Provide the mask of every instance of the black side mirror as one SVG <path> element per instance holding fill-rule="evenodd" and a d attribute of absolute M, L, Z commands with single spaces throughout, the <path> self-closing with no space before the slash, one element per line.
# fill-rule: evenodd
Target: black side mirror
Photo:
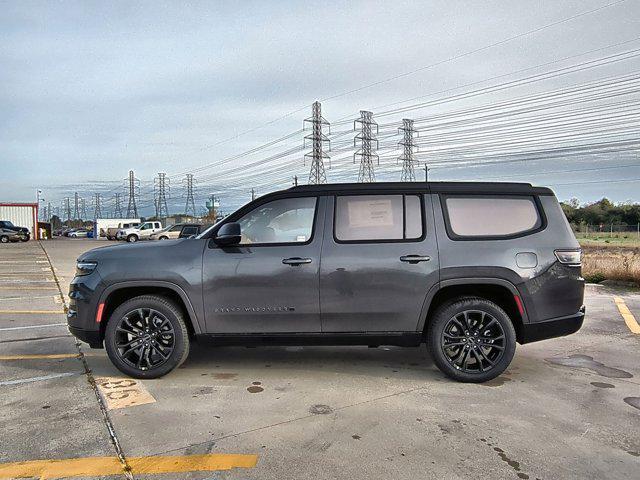
<path fill-rule="evenodd" d="M 241 231 L 240 224 L 235 222 L 230 222 L 222 225 L 218 231 L 214 240 L 217 245 L 224 246 L 234 245 L 240 243 L 241 239 Z"/>

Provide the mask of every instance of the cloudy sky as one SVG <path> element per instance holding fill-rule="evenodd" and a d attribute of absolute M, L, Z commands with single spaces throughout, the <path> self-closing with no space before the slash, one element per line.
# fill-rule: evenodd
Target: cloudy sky
<path fill-rule="evenodd" d="M 260 193 L 290 185 L 295 174 L 304 184 L 310 167 L 303 159 L 301 128 L 314 100 L 322 100 L 323 114 L 339 135 L 332 139 L 330 181 L 357 179 L 357 164 L 353 165 L 351 122 L 362 109 L 371 110 L 381 127 L 381 155 L 378 179 L 399 179 L 394 125 L 404 118 L 425 119 L 418 160 L 432 162 L 431 179 L 528 181 L 553 186 L 560 197 L 591 201 L 606 195 L 617 201 L 640 201 L 639 129 L 634 103 L 640 99 L 632 77 L 613 97 L 610 90 L 599 90 L 599 101 L 564 103 L 560 110 L 540 110 L 530 116 L 509 116 L 499 106 L 537 95 L 530 107 L 544 103 L 545 94 L 633 75 L 640 67 L 640 1 L 575 0 L 559 1 L 415 1 L 283 2 L 142 2 L 0 1 L 0 201 L 31 201 L 37 187 L 55 207 L 76 190 L 88 200 L 93 192 L 102 192 L 108 203 L 131 168 L 140 180 L 141 204 L 152 206 L 154 174 L 165 171 L 171 180 L 171 211 L 183 208 L 182 174 L 195 169 L 199 205 L 206 194 L 215 193 L 229 210 L 250 198 L 251 187 Z M 465 93 L 543 74 L 549 77 L 465 97 Z M 473 112 L 479 110 L 500 115 L 501 126 L 474 122 Z M 449 113 L 462 122 L 462 133 L 440 125 Z M 290 138 L 252 153 L 243 153 L 289 134 Z M 608 144 L 595 155 L 579 146 Z M 543 115 L 557 116 L 559 124 L 543 124 Z M 395 112 L 397 108 L 426 102 L 426 106 Z M 574 65 L 575 71 L 548 74 Z M 592 116 L 571 117 L 577 109 Z M 584 101 L 586 90 L 571 98 Z M 377 119 L 376 112 L 391 112 Z"/>

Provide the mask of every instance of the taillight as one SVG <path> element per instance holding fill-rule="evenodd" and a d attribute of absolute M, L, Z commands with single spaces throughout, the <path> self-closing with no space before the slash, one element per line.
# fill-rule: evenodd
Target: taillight
<path fill-rule="evenodd" d="M 559 262 L 563 264 L 577 266 L 581 265 L 581 250 L 554 250 L 555 255 Z"/>

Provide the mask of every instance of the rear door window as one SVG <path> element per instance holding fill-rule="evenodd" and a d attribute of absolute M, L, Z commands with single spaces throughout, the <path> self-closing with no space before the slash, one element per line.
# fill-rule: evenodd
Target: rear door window
<path fill-rule="evenodd" d="M 542 225 L 542 219 L 533 196 L 496 196 L 466 195 L 464 196 L 445 196 L 445 210 L 448 230 L 451 236 L 461 238 L 495 238 L 518 236 L 538 230 Z"/>
<path fill-rule="evenodd" d="M 400 241 L 420 239 L 423 235 L 423 218 L 421 202 L 421 197 L 417 195 L 353 195 L 336 197 L 335 218 L 335 237 L 337 241 L 348 242 L 375 241 Z"/>

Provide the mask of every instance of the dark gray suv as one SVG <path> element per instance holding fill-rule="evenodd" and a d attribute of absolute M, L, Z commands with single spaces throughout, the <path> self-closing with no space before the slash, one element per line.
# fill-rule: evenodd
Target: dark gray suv
<path fill-rule="evenodd" d="M 190 343 L 204 334 L 220 345 L 390 345 L 417 347 L 426 344 L 436 365 L 448 376 L 464 382 L 481 382 L 494 378 L 506 369 L 515 354 L 516 342 L 521 344 L 574 333 L 581 327 L 584 315 L 580 248 L 552 191 L 522 183 L 428 183 L 334 184 L 296 187 L 260 197 L 193 239 L 105 247 L 89 251 L 78 258 L 77 273 L 70 286 L 69 330 L 96 349 L 104 345 L 115 367 L 135 378 L 155 378 L 170 372 L 187 358 Z"/>

